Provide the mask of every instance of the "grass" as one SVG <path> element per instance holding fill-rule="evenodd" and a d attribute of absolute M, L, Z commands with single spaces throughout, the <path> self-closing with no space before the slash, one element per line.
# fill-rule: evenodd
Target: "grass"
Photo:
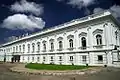
<path fill-rule="evenodd" d="M 40 64 L 34 63 L 30 63 L 25 66 L 25 67 L 30 69 L 43 70 L 77 70 L 89 68 L 89 66 L 84 66 L 70 65 L 61 65 L 47 64 Z"/>

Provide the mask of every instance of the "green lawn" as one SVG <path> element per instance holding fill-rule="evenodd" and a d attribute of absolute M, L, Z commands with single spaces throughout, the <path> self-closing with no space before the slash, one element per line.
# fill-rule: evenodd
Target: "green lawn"
<path fill-rule="evenodd" d="M 24 67 L 31 69 L 44 70 L 76 70 L 89 68 L 89 66 L 83 66 L 69 65 L 61 65 L 47 64 L 40 64 L 34 63 L 30 63 L 28 64 Z"/>

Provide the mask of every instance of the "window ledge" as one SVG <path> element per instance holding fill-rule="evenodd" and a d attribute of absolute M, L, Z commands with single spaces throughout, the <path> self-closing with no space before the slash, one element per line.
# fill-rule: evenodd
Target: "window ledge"
<path fill-rule="evenodd" d="M 86 50 L 88 48 L 86 47 L 79 47 L 79 49 Z"/>
<path fill-rule="evenodd" d="M 52 52 L 55 51 L 53 50 L 55 49 L 51 50 L 48 51 Z"/>
<path fill-rule="evenodd" d="M 46 52 L 46 50 L 42 50 L 42 52 Z"/>
<path fill-rule="evenodd" d="M 36 51 L 38 53 L 41 51 Z"/>
<path fill-rule="evenodd" d="M 75 48 L 66 48 L 69 50 L 73 50 Z"/>
<path fill-rule="evenodd" d="M 94 45 L 93 48 L 104 48 L 102 47 L 107 45 Z"/>
<path fill-rule="evenodd" d="M 62 51 L 64 49 L 57 49 L 57 51 Z"/>

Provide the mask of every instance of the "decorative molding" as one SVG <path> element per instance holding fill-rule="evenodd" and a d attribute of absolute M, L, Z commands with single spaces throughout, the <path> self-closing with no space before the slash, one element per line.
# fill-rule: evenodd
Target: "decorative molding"
<path fill-rule="evenodd" d="M 67 35 L 65 34 L 67 33 L 63 33 L 63 36 Z"/>
<path fill-rule="evenodd" d="M 79 37 L 83 36 L 87 36 L 87 33 L 85 32 L 81 32 L 79 35 Z"/>
<path fill-rule="evenodd" d="M 97 30 L 93 31 L 93 35 L 94 35 L 98 33 L 102 34 L 103 32 L 103 30 L 101 29 L 95 29 Z"/>
<path fill-rule="evenodd" d="M 58 41 L 63 40 L 63 37 L 58 37 L 57 39 Z"/>
<path fill-rule="evenodd" d="M 52 42 L 55 40 L 51 38 L 49 41 Z"/>
<path fill-rule="evenodd" d="M 78 30 L 75 30 L 74 33 L 78 32 Z"/>
<path fill-rule="evenodd" d="M 87 30 L 88 31 L 92 28 L 90 27 L 88 27 Z"/>
<path fill-rule="evenodd" d="M 46 43 L 48 41 L 43 40 L 42 43 Z"/>
<path fill-rule="evenodd" d="M 71 34 L 67 36 L 68 39 L 73 38 L 74 38 L 74 35 L 71 35 Z"/>

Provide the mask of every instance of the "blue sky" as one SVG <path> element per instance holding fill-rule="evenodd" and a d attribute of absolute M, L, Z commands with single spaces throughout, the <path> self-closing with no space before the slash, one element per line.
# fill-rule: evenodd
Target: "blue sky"
<path fill-rule="evenodd" d="M 60 24 L 67 22 L 71 20 L 83 17 L 88 15 L 91 14 L 99 12 L 103 10 L 107 10 L 108 9 L 112 11 L 114 16 L 119 19 L 120 15 L 120 1 L 118 0 L 0 0 L 0 37 L 0 44 L 1 44 L 5 42 L 10 41 L 17 36 L 21 36 L 24 34 L 28 33 L 30 34 L 48 28 L 53 27 Z"/>

